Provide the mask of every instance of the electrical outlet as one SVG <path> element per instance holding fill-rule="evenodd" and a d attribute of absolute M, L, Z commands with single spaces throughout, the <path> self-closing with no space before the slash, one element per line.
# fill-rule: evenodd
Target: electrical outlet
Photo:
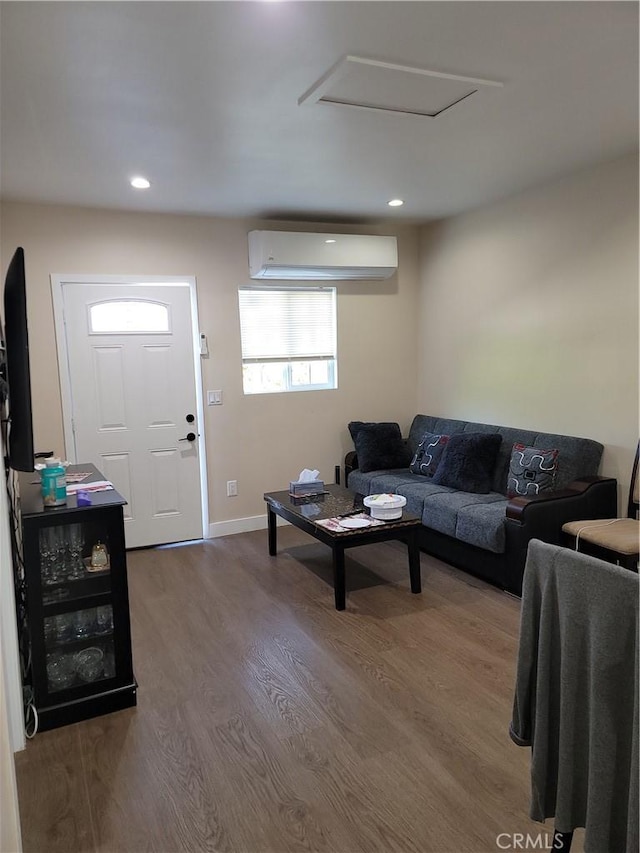
<path fill-rule="evenodd" d="M 238 485 L 237 480 L 231 480 L 227 482 L 227 496 L 229 497 L 238 495 Z"/>

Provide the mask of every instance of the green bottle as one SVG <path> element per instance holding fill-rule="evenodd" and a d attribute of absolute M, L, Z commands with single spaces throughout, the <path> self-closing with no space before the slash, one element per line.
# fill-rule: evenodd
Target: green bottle
<path fill-rule="evenodd" d="M 67 501 L 66 488 L 66 474 L 65 469 L 59 458 L 48 458 L 45 463 L 46 467 L 41 472 L 41 481 L 43 502 L 45 507 L 53 507 L 65 505 Z"/>

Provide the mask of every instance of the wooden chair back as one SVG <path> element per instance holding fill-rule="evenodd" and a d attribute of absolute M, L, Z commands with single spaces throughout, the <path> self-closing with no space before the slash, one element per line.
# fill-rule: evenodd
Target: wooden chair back
<path fill-rule="evenodd" d="M 628 510 L 627 514 L 629 518 L 638 518 L 640 510 L 640 479 L 638 476 L 640 445 L 640 441 L 637 446 L 633 468 L 629 494 Z"/>

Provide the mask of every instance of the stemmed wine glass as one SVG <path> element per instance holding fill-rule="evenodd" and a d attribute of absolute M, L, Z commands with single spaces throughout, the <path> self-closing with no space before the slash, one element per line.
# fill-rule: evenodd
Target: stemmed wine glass
<path fill-rule="evenodd" d="M 82 525 L 76 523 L 68 526 L 69 569 L 67 576 L 70 580 L 78 580 L 84 578 L 86 575 L 85 567 L 82 556 L 83 544 L 83 530 Z"/>
<path fill-rule="evenodd" d="M 43 599 L 45 603 L 51 602 L 65 597 L 69 594 L 67 589 L 60 585 L 66 580 L 66 571 L 64 559 L 64 542 L 57 527 L 45 527 L 40 530 L 39 544 L 42 585 L 48 589 Z"/>
<path fill-rule="evenodd" d="M 40 530 L 39 539 L 40 562 L 41 570 L 42 583 L 47 586 L 52 585 L 51 572 L 55 554 L 52 536 L 52 528 L 46 527 Z"/>
<path fill-rule="evenodd" d="M 41 567 L 42 577 L 44 585 L 49 586 L 55 585 L 64 581 L 66 576 L 64 568 L 64 542 L 57 527 L 46 527 L 41 529 L 40 534 L 40 545 Z"/>

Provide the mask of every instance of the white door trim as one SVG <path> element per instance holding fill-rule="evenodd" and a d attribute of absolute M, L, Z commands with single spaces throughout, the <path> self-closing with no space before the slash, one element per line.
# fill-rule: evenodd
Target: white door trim
<path fill-rule="evenodd" d="M 198 319 L 196 281 L 195 276 L 165 276 L 50 274 L 60 385 L 65 451 L 65 458 L 72 462 L 77 462 L 72 419 L 72 397 L 64 314 L 63 285 L 70 284 L 94 286 L 98 285 L 123 287 L 130 286 L 189 286 L 193 340 L 193 350 L 196 396 L 197 420 L 199 427 L 198 447 L 199 451 L 202 516 L 201 523 L 203 539 L 209 537 L 208 488 L 204 426 L 204 405 L 203 400 L 199 326 Z"/>

